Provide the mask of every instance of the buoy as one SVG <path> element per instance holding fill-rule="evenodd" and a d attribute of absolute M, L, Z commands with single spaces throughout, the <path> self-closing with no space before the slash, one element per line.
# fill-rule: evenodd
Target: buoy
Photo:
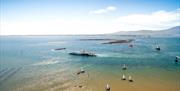
<path fill-rule="evenodd" d="M 110 91 L 110 87 L 107 83 L 106 87 L 106 91 Z"/>
<path fill-rule="evenodd" d="M 123 73 L 122 80 L 126 80 L 125 75 Z"/>
<path fill-rule="evenodd" d="M 128 79 L 130 81 L 128 82 L 133 82 L 133 81 L 130 75 Z"/>
<path fill-rule="evenodd" d="M 125 70 L 127 69 L 127 66 L 124 64 L 122 69 Z"/>

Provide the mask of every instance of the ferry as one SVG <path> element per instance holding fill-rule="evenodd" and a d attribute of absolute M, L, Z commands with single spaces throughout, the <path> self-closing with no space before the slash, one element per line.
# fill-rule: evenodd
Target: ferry
<path fill-rule="evenodd" d="M 84 51 L 78 52 L 72 52 L 68 53 L 71 55 L 80 56 L 88 56 L 93 57 L 97 56 L 93 53 L 89 52 L 82 50 Z"/>

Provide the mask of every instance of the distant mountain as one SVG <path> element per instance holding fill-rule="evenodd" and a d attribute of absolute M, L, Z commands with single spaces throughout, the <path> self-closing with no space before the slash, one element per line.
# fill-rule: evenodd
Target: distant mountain
<path fill-rule="evenodd" d="M 164 33 L 166 33 L 170 34 L 171 33 L 176 34 L 180 34 L 180 26 L 178 26 L 168 29 L 164 30 Z M 163 32 L 163 31 L 159 31 L 162 32 Z"/>
<path fill-rule="evenodd" d="M 159 30 L 153 31 L 155 30 L 151 31 L 153 30 L 146 30 L 132 31 L 120 31 L 112 34 L 119 35 L 149 35 L 154 36 L 152 35 L 159 36 L 180 36 L 180 26 L 175 26 L 177 27 L 173 27 L 168 29 L 163 30 Z"/>

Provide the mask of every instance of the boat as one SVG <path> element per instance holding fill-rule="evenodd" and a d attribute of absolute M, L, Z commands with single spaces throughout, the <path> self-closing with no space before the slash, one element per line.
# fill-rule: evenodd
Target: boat
<path fill-rule="evenodd" d="M 133 81 L 130 75 L 128 79 L 130 81 L 128 82 L 133 82 Z"/>
<path fill-rule="evenodd" d="M 157 45 L 156 50 L 160 51 L 161 50 L 159 45 L 158 47 Z"/>
<path fill-rule="evenodd" d="M 77 76 L 78 75 L 82 73 L 85 73 L 85 69 L 84 71 L 82 67 L 81 70 L 77 72 Z"/>
<path fill-rule="evenodd" d="M 126 70 L 127 68 L 128 67 L 124 64 L 122 68 L 122 70 Z"/>
<path fill-rule="evenodd" d="M 106 91 L 110 91 L 110 87 L 107 83 L 106 87 Z"/>
<path fill-rule="evenodd" d="M 80 73 L 85 73 L 85 71 L 82 67 L 80 71 L 82 72 Z"/>
<path fill-rule="evenodd" d="M 97 56 L 93 53 L 89 52 L 83 50 L 82 52 L 73 52 L 69 53 L 70 55 L 81 56 L 89 56 L 93 57 Z"/>
<path fill-rule="evenodd" d="M 178 62 L 178 58 L 180 58 L 180 56 L 176 56 L 175 62 Z"/>
<path fill-rule="evenodd" d="M 124 73 L 121 80 L 126 80 Z"/>

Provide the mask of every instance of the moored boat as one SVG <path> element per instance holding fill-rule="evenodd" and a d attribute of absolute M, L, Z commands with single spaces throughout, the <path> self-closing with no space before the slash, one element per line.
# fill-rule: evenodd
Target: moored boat
<path fill-rule="evenodd" d="M 78 75 L 82 73 L 85 73 L 85 71 L 82 67 L 81 70 L 77 72 L 77 76 Z"/>
<path fill-rule="evenodd" d="M 160 51 L 161 49 L 159 45 L 158 47 L 157 45 L 156 50 Z"/>
<path fill-rule="evenodd" d="M 133 82 L 132 77 L 130 75 L 128 79 L 130 81 L 128 82 Z"/>
<path fill-rule="evenodd" d="M 178 62 L 178 60 L 180 57 L 180 56 L 176 56 L 175 62 Z"/>
<path fill-rule="evenodd" d="M 124 64 L 122 68 L 122 70 L 126 70 L 127 68 L 128 67 Z"/>
<path fill-rule="evenodd" d="M 106 87 L 106 91 L 110 91 L 110 87 L 107 83 Z"/>
<path fill-rule="evenodd" d="M 121 79 L 122 80 L 126 80 L 126 78 L 124 74 L 123 75 Z"/>

